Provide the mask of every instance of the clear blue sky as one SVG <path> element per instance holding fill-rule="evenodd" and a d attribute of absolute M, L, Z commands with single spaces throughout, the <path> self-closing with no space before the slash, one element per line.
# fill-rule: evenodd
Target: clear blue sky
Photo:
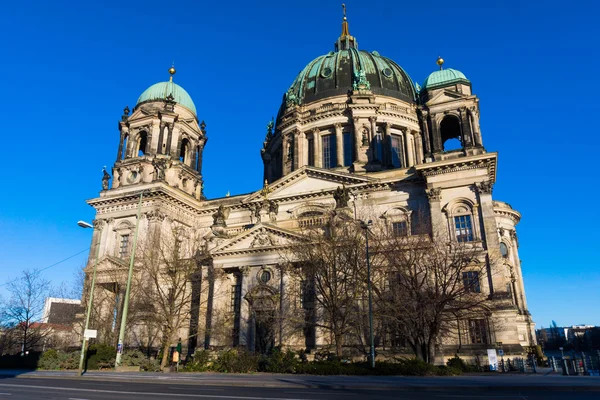
<path fill-rule="evenodd" d="M 92 220 L 95 212 L 84 201 L 97 195 L 101 188 L 102 166 L 111 167 L 116 157 L 119 136 L 117 122 L 127 104 L 131 109 L 142 91 L 155 82 L 166 80 L 173 59 L 178 70 L 175 80 L 189 92 L 195 102 L 199 118 L 206 121 L 209 139 L 204 155 L 204 174 L 208 198 L 248 192 L 261 187 L 262 167 L 260 152 L 267 121 L 277 113 L 282 96 L 297 74 L 312 59 L 331 50 L 340 32 L 341 8 L 339 1 L 208 2 L 192 1 L 47 2 L 6 2 L 0 14 L 0 74 L 3 78 L 0 112 L 4 170 L 0 182 L 0 283 L 17 276 L 24 267 L 44 268 L 89 247 L 92 232 L 76 227 L 77 219 Z M 600 325 L 599 210 L 595 202 L 598 196 L 597 157 L 599 147 L 598 116 L 598 29 L 599 7 L 592 2 L 522 1 L 346 1 L 351 34 L 357 37 L 361 49 L 375 50 L 399 63 L 416 82 L 422 82 L 436 67 L 438 53 L 446 59 L 446 66 L 464 71 L 481 101 L 481 124 L 486 150 L 499 152 L 498 180 L 493 198 L 508 202 L 524 215 L 518 228 L 529 307 L 538 326 L 548 326 L 553 318 L 560 325 L 587 323 Z M 55 284 L 72 279 L 73 272 L 85 263 L 86 252 L 44 272 Z"/>

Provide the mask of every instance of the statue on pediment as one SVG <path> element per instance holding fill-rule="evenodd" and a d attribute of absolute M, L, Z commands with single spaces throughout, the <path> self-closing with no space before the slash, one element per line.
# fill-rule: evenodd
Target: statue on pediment
<path fill-rule="evenodd" d="M 336 209 L 345 208 L 349 207 L 348 206 L 348 201 L 350 200 L 350 196 L 348 191 L 346 187 L 344 186 L 340 187 L 338 186 L 334 193 L 334 198 L 336 202 Z"/>

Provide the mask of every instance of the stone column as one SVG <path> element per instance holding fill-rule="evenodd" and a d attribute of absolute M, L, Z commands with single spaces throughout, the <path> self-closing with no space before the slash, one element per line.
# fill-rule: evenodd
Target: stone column
<path fill-rule="evenodd" d="M 322 167 L 322 145 L 320 132 L 318 128 L 317 128 L 312 131 L 313 135 L 314 153 L 314 163 L 315 167 Z"/>
<path fill-rule="evenodd" d="M 343 142 L 342 125 L 341 123 L 337 123 L 333 126 L 335 127 L 336 147 L 336 156 L 337 160 L 336 165 L 338 167 L 342 167 L 344 164 L 344 155 Z"/>
<path fill-rule="evenodd" d="M 167 123 L 161 121 L 159 129 L 160 131 L 158 137 L 157 145 L 156 150 L 156 154 L 163 154 L 162 147 L 164 140 L 165 134 L 165 130 L 168 129 L 168 124 L 165 124 Z"/>
<path fill-rule="evenodd" d="M 425 146 L 424 151 L 427 154 L 431 153 L 430 142 L 430 132 L 428 124 L 428 116 L 427 114 L 423 114 L 422 123 L 423 127 L 423 131 L 424 145 Z"/>
<path fill-rule="evenodd" d="M 407 167 L 411 167 L 414 166 L 414 156 L 413 147 L 411 139 L 411 133 L 410 129 L 406 128 L 404 132 L 405 140 L 405 146 L 407 158 Z"/>
<path fill-rule="evenodd" d="M 246 298 L 248 292 L 248 288 L 250 273 L 250 267 L 245 266 L 240 268 L 241 292 L 240 308 L 239 339 L 239 345 L 248 347 L 249 343 L 249 333 L 250 307 L 249 303 Z M 248 349 L 252 351 L 254 349 Z"/>
<path fill-rule="evenodd" d="M 308 164 L 308 150 L 306 136 L 305 132 L 299 131 L 296 142 L 296 163 L 298 169 Z"/>
<path fill-rule="evenodd" d="M 523 310 L 527 310 L 527 304 L 521 268 L 521 262 L 518 253 L 518 242 L 517 238 L 516 229 L 510 230 L 511 248 L 511 258 L 513 263 L 516 276 L 518 293 L 516 294 L 519 299 L 519 303 L 522 307 Z"/>
<path fill-rule="evenodd" d="M 462 138 L 463 148 L 468 148 L 474 146 L 474 141 L 469 120 L 470 119 L 465 109 L 460 109 L 460 119 L 462 131 Z"/>
<path fill-rule="evenodd" d="M 117 157 L 117 162 L 121 160 L 123 157 L 123 148 L 125 137 L 129 135 L 129 131 L 128 128 L 123 128 L 121 131 L 120 140 Z"/>
<path fill-rule="evenodd" d="M 382 139 L 383 141 L 383 155 L 384 160 L 382 160 L 385 166 L 392 166 L 392 159 L 391 154 L 392 156 L 391 139 L 391 131 L 392 123 L 386 122 L 384 126 L 384 134 Z"/>
<path fill-rule="evenodd" d="M 422 164 L 424 159 L 423 148 L 422 137 L 419 131 L 413 131 L 413 136 L 415 140 L 416 154 L 416 164 Z"/>
<path fill-rule="evenodd" d="M 178 124 L 173 123 L 168 125 L 168 132 L 166 140 L 165 154 L 169 155 L 177 159 L 179 159 L 181 145 L 182 139 L 182 133 L 180 128 Z"/>
<path fill-rule="evenodd" d="M 488 255 L 491 279 L 491 294 L 495 291 L 502 292 L 506 292 L 506 283 L 504 273 L 502 269 L 502 263 L 496 258 L 499 258 L 499 241 L 497 233 L 497 226 L 493 208 L 492 193 L 493 184 L 489 181 L 485 181 L 476 184 L 476 189 L 479 199 L 481 221 L 472 221 L 474 222 L 481 223 L 482 229 L 480 236 L 484 244 L 484 248 L 488 250 Z"/>
<path fill-rule="evenodd" d="M 300 167 L 302 157 L 301 156 L 302 148 L 300 140 L 301 131 L 297 129 L 293 134 L 293 141 L 292 145 L 293 151 L 293 156 L 291 168 L 290 172 L 295 170 Z"/>
<path fill-rule="evenodd" d="M 442 213 L 441 208 L 441 198 L 442 188 L 430 188 L 425 190 L 429 201 L 432 233 L 437 240 L 442 240 L 447 241 L 449 232 L 448 222 Z"/>
<path fill-rule="evenodd" d="M 197 170 L 201 175 L 202 173 L 202 165 L 203 149 L 205 145 L 206 141 L 206 139 L 205 138 L 201 138 L 199 141 L 198 146 L 199 147 L 198 154 L 198 161 Z"/>
<path fill-rule="evenodd" d="M 475 107 L 471 107 L 468 112 L 469 117 L 469 121 L 471 125 L 472 130 L 475 144 L 477 146 L 482 146 L 482 140 L 479 123 L 479 119 L 477 113 L 477 108 Z"/>
<path fill-rule="evenodd" d="M 441 152 L 443 151 L 443 144 L 441 140 L 441 135 L 439 131 L 439 127 L 437 122 L 435 118 L 435 116 L 433 116 L 431 120 L 431 129 L 430 129 L 433 140 L 433 146 L 432 153 Z"/>

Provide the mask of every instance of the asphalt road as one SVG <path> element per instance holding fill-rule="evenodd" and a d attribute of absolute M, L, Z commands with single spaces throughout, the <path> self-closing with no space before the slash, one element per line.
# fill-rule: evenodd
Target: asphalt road
<path fill-rule="evenodd" d="M 118 400 L 142 399 L 146 400 L 163 399 L 184 399 L 259 400 L 350 399 L 363 400 L 367 399 L 446 400 L 464 399 L 469 400 L 557 400 L 561 399 L 576 400 L 600 399 L 600 387 L 572 387 L 565 385 L 558 387 L 486 387 L 482 386 L 466 387 L 462 386 L 452 387 L 431 385 L 416 388 L 412 386 L 390 386 L 363 388 L 302 387 L 298 386 L 274 387 L 244 386 L 242 382 L 228 386 L 196 384 L 174 381 L 151 382 L 79 379 L 64 377 L 25 378 L 5 377 L 0 379 L 0 399 L 29 399 L 93 400 L 101 399 Z"/>

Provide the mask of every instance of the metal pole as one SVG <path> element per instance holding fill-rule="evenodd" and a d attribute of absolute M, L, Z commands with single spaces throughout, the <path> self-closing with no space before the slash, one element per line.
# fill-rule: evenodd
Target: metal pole
<path fill-rule="evenodd" d="M 368 225 L 365 225 L 366 247 L 367 275 L 368 273 L 368 294 L 369 318 L 370 340 L 370 349 L 371 367 L 375 369 L 375 354 L 374 345 L 373 324 L 372 301 L 371 277 L 370 262 L 369 252 L 368 235 Z"/>
<path fill-rule="evenodd" d="M 127 283 L 123 309 L 119 335 L 117 351 L 115 363 L 115 367 L 120 366 L 123 350 L 123 345 L 125 333 L 125 327 L 127 318 L 131 285 L 132 275 L 137 241 L 141 211 L 142 200 L 144 191 L 142 191 L 139 198 L 137 217 L 132 250 L 129 267 Z"/>
<path fill-rule="evenodd" d="M 85 323 L 80 360 L 79 365 L 78 374 L 80 377 L 83 373 L 83 365 L 85 356 L 87 340 L 84 333 L 88 330 L 91 312 L 91 310 L 93 303 L 93 298 L 95 286 L 96 275 L 99 253 L 101 237 L 101 230 L 98 230 L 97 233 L 98 237 L 96 241 L 96 252 L 94 265 L 91 285 L 90 292 L 87 309 L 86 321 Z"/>

